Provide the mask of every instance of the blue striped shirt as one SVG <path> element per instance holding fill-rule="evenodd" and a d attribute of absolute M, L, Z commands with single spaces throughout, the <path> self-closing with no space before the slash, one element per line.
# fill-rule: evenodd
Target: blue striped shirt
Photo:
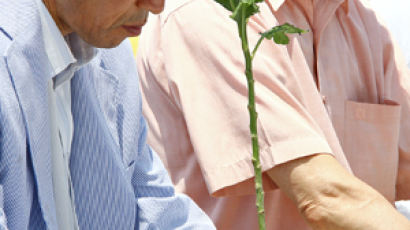
<path fill-rule="evenodd" d="M 129 42 L 125 41 L 115 49 L 98 49 L 95 58 L 74 72 L 74 76 L 71 81 L 71 109 L 74 129 L 69 166 L 75 198 L 75 204 L 79 228 L 83 230 L 125 229 L 215 229 L 209 218 L 187 196 L 175 193 L 170 180 L 159 158 L 146 143 L 147 128 L 141 110 L 141 98 L 136 68 Z M 38 9 L 34 0 L 14 0 L 12 1 L 0 1 L 0 229 L 22 230 L 31 229 L 35 230 L 58 229 L 55 198 L 53 193 L 49 112 L 47 96 L 48 83 L 53 77 L 52 66 L 47 56 Z"/>

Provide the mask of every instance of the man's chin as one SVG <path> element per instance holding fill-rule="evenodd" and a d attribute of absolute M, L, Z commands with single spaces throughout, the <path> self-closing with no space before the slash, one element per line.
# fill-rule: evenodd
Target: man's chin
<path fill-rule="evenodd" d="M 84 39 L 86 42 L 95 47 L 100 48 L 114 48 L 116 47 L 124 41 L 127 37 L 120 37 L 122 38 L 117 37 L 116 38 L 106 39 L 97 38 L 88 40 Z"/>
<path fill-rule="evenodd" d="M 108 42 L 102 42 L 94 45 L 93 43 L 92 45 L 98 48 L 114 48 L 116 47 L 123 42 L 126 38 L 125 38 L 121 40 L 112 41 Z"/>

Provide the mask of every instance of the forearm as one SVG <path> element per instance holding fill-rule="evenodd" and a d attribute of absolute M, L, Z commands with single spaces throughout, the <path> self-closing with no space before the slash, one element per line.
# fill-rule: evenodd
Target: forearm
<path fill-rule="evenodd" d="M 405 230 L 410 229 L 410 223 L 401 215 L 395 210 L 391 204 L 372 188 L 359 180 L 345 170 L 332 156 L 326 155 L 314 155 L 280 165 L 270 170 L 268 174 L 277 184 L 296 204 L 301 213 L 313 229 L 341 229 L 346 230 L 353 229 L 357 230 L 364 229 L 380 230 L 390 229 Z"/>

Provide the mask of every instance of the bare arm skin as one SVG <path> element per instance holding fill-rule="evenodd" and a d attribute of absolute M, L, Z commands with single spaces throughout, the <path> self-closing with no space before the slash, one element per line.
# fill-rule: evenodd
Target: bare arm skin
<path fill-rule="evenodd" d="M 385 198 L 372 188 L 352 175 L 339 164 L 331 155 L 323 154 L 319 154 L 295 160 L 275 167 L 268 171 L 268 174 L 272 179 L 296 204 L 301 213 L 314 230 L 324 229 L 329 230 L 384 230 L 388 229 L 403 230 L 410 230 L 410 222 L 403 216 L 396 211 L 392 205 Z"/>

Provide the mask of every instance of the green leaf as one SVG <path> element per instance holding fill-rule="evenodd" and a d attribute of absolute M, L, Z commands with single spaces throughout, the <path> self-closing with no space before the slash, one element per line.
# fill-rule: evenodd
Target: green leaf
<path fill-rule="evenodd" d="M 301 34 L 307 32 L 288 23 L 284 24 L 279 26 L 274 27 L 268 31 L 261 33 L 261 36 L 265 38 L 271 40 L 273 37 L 274 42 L 278 44 L 287 44 L 289 43 L 289 39 L 287 35 L 288 34 L 296 34 L 294 33 Z"/>
<path fill-rule="evenodd" d="M 220 4 L 226 9 L 231 12 L 233 12 L 236 7 L 239 3 L 239 0 L 215 0 L 216 2 Z"/>
<path fill-rule="evenodd" d="M 254 0 L 241 0 L 231 16 L 231 18 L 232 18 L 240 24 L 243 18 L 244 20 L 245 18 L 245 23 L 249 17 L 259 12 L 259 7 L 256 5 Z"/>

